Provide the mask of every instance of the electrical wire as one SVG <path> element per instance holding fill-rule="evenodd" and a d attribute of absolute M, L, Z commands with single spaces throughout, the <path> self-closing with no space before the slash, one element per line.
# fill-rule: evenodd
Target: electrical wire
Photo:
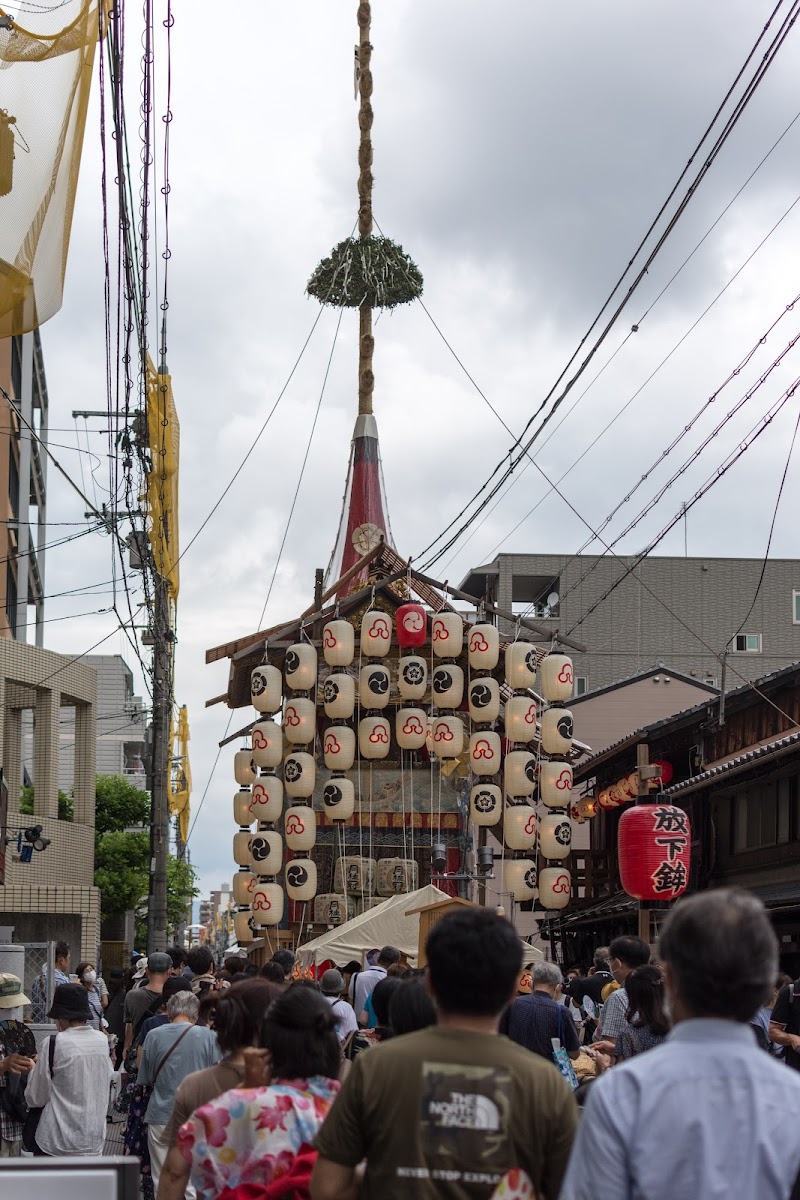
<path fill-rule="evenodd" d="M 575 372 L 552 404 L 548 414 L 523 446 L 522 440 L 533 423 L 553 397 L 594 330 L 600 322 L 685 178 L 702 147 L 708 139 L 784 1 L 779 0 L 695 150 L 603 306 L 559 376 L 530 419 L 508 453 L 498 464 L 485 482 L 444 530 L 415 557 L 422 558 L 456 525 L 487 488 L 492 488 L 478 508 L 443 548 L 424 563 L 427 569 L 444 554 L 478 516 L 529 453 L 530 448 L 594 357 L 621 313 L 641 283 L 653 262 L 704 179 L 784 43 L 797 18 L 800 0 L 794 0 L 771 44 L 758 63 L 754 73 L 671 218 L 619 304 Z M 492 487 L 492 481 L 500 470 L 504 472 Z M 519 453 L 514 457 L 516 447 L 521 447 Z M 507 457 L 510 464 L 503 470 Z"/>
<path fill-rule="evenodd" d="M 285 547 L 307 463 L 317 422 L 326 388 L 336 346 L 344 309 L 340 307 L 332 345 L 328 359 L 307 444 L 289 512 L 273 569 L 267 593 L 258 623 L 261 627 L 270 600 Z M 187 846 L 202 809 L 221 756 L 222 745 L 220 743 L 198 806 L 187 834 L 186 843 Z M 231 710 L 221 740 L 223 744 L 228 734 L 233 717 L 233 710 Z"/>

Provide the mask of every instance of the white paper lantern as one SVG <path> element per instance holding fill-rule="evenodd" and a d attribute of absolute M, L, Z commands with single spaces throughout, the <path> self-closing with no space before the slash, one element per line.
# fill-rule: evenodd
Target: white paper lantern
<path fill-rule="evenodd" d="M 572 777 L 572 768 L 563 763 L 557 762 L 541 762 L 539 775 L 540 797 L 544 804 L 551 808 L 565 807 L 571 804 Z"/>
<path fill-rule="evenodd" d="M 282 679 L 280 671 L 274 665 L 262 664 L 255 668 L 251 673 L 251 701 L 253 705 L 259 712 L 274 713 L 281 707 L 282 695 Z"/>
<path fill-rule="evenodd" d="M 251 831 L 247 830 L 238 832 L 233 836 L 233 858 L 239 867 L 250 867 L 251 863 L 250 850 Z"/>
<path fill-rule="evenodd" d="M 343 771 L 350 769 L 355 759 L 356 741 L 354 729 L 346 726 L 331 726 L 325 732 L 323 742 L 323 750 L 325 766 L 330 770 Z"/>
<path fill-rule="evenodd" d="M 296 691 L 308 691 L 316 686 L 318 658 L 316 648 L 308 642 L 298 642 L 288 648 L 284 662 L 284 676 L 287 686 Z"/>
<path fill-rule="evenodd" d="M 390 748 L 391 738 L 389 721 L 383 717 L 366 717 L 359 722 L 359 747 L 362 758 L 369 759 L 381 759 L 387 757 Z"/>
<path fill-rule="evenodd" d="M 248 942 L 253 941 L 255 936 L 251 923 L 251 913 L 249 908 L 235 913 L 233 918 L 234 932 L 237 942 L 241 944 Z"/>
<path fill-rule="evenodd" d="M 572 822 L 565 811 L 564 813 L 547 813 L 542 818 L 540 826 L 540 852 L 547 859 L 560 859 L 565 858 L 570 854 L 572 842 Z"/>
<path fill-rule="evenodd" d="M 251 826 L 255 818 L 252 809 L 252 792 L 248 789 L 242 789 L 234 795 L 234 823 L 239 826 Z"/>
<path fill-rule="evenodd" d="M 317 891 L 317 868 L 313 860 L 306 858 L 295 858 L 287 866 L 285 874 L 286 882 L 286 891 L 289 898 L 295 901 L 309 901 L 314 899 Z"/>
<path fill-rule="evenodd" d="M 314 904 L 314 924 L 323 924 L 334 928 L 340 926 L 356 915 L 356 906 L 353 899 L 343 894 L 335 893 L 326 893 L 315 896 Z"/>
<path fill-rule="evenodd" d="M 499 660 L 500 639 L 498 629 L 493 625 L 486 623 L 478 623 L 471 627 L 468 637 L 468 655 L 470 667 L 474 670 L 492 670 L 496 667 Z"/>
<path fill-rule="evenodd" d="M 340 856 L 336 861 L 334 873 L 334 891 L 343 892 L 351 896 L 372 895 L 375 889 L 376 863 L 374 859 L 355 855 Z"/>
<path fill-rule="evenodd" d="M 464 750 L 464 725 L 460 718 L 452 716 L 436 717 L 433 727 L 432 740 L 434 754 L 441 759 L 449 759 L 458 757 Z"/>
<path fill-rule="evenodd" d="M 397 743 L 402 749 L 409 750 L 419 749 L 425 745 L 426 737 L 428 716 L 425 710 L 417 708 L 402 708 L 397 710 L 395 720 L 395 730 Z"/>
<path fill-rule="evenodd" d="M 505 706 L 505 730 L 507 739 L 512 742 L 519 743 L 529 743 L 536 735 L 537 708 L 535 699 L 528 696 L 514 696 L 507 700 Z"/>
<path fill-rule="evenodd" d="M 493 723 L 498 719 L 500 710 L 500 691 L 498 682 L 490 676 L 479 676 L 470 681 L 468 689 L 468 700 L 469 714 L 474 723 L 489 724 Z"/>
<path fill-rule="evenodd" d="M 298 751 L 293 751 L 286 757 L 283 767 L 283 777 L 286 794 L 295 798 L 306 798 L 313 795 L 316 781 L 316 765 L 314 757 L 306 752 Z"/>
<path fill-rule="evenodd" d="M 504 785 L 506 794 L 510 796 L 523 796 L 532 795 L 535 789 L 536 781 L 536 759 L 534 755 L 526 751 L 512 751 L 506 755 L 504 766 Z"/>
<path fill-rule="evenodd" d="M 548 654 L 543 659 L 540 666 L 540 690 L 545 699 L 552 702 L 564 702 L 570 700 L 573 694 L 573 664 L 570 658 L 561 654 Z"/>
<path fill-rule="evenodd" d="M 293 805 L 287 809 L 284 818 L 284 829 L 287 847 L 294 852 L 301 851 L 305 852 L 313 848 L 316 843 L 317 818 L 315 810 L 307 805 Z"/>
<path fill-rule="evenodd" d="M 398 690 L 401 697 L 405 700 L 420 700 L 424 698 L 427 687 L 428 672 L 425 658 L 415 655 L 401 657 L 398 666 Z"/>
<path fill-rule="evenodd" d="M 416 890 L 418 886 L 418 869 L 417 864 L 413 859 L 395 858 L 378 860 L 377 879 L 377 893 L 382 896 L 389 896 L 411 892 Z"/>
<path fill-rule="evenodd" d="M 323 791 L 323 804 L 326 815 L 333 820 L 338 821 L 349 820 L 353 815 L 355 804 L 355 790 L 353 781 L 343 776 L 330 779 L 325 785 Z"/>
<path fill-rule="evenodd" d="M 250 750 L 240 750 L 235 753 L 234 758 L 234 774 L 236 782 L 241 786 L 249 786 L 255 778 L 256 774 L 252 754 Z"/>
<path fill-rule="evenodd" d="M 504 840 L 509 848 L 516 851 L 531 850 L 536 844 L 537 817 L 535 810 L 527 804 L 513 805 L 507 804 L 504 811 L 503 824 Z"/>
<path fill-rule="evenodd" d="M 249 905 L 252 891 L 256 883 L 256 876 L 251 870 L 240 870 L 234 874 L 232 892 L 233 898 L 233 902 L 238 905 Z"/>
<path fill-rule="evenodd" d="M 573 729 L 573 714 L 568 710 L 563 708 L 555 707 L 544 710 L 541 720 L 541 730 L 542 750 L 549 755 L 567 755 L 572 747 Z"/>
<path fill-rule="evenodd" d="M 254 818 L 260 822 L 271 823 L 279 820 L 283 809 L 284 788 L 282 779 L 276 775 L 261 775 L 253 785 L 251 796 L 251 809 Z"/>
<path fill-rule="evenodd" d="M 434 667 L 432 675 L 432 701 L 440 709 L 456 709 L 462 704 L 464 688 L 464 676 L 463 669 L 455 664 L 450 663 Z"/>
<path fill-rule="evenodd" d="M 279 833 L 272 831 L 256 832 L 251 837 L 249 847 L 251 868 L 258 876 L 274 876 L 280 873 L 283 863 L 283 842 Z"/>
<path fill-rule="evenodd" d="M 279 924 L 283 917 L 284 905 L 284 890 L 279 884 L 260 882 L 254 887 L 251 902 L 252 924 L 257 927 L 274 926 Z"/>
<path fill-rule="evenodd" d="M 525 690 L 533 687 L 536 678 L 537 658 L 536 647 L 529 642 L 518 641 L 507 645 L 505 653 L 505 674 L 508 685 L 515 690 Z"/>
<path fill-rule="evenodd" d="M 274 721 L 268 720 L 256 724 L 252 731 L 252 759 L 258 767 L 267 769 L 274 768 L 280 765 L 283 749 L 283 731 Z"/>
<path fill-rule="evenodd" d="M 323 652 L 325 660 L 328 665 L 337 667 L 349 665 L 353 661 L 355 641 L 354 628 L 348 621 L 336 619 L 326 623 L 323 629 L 322 642 Z"/>
<path fill-rule="evenodd" d="M 361 628 L 361 649 L 363 654 L 375 657 L 384 657 L 388 652 L 391 645 L 391 621 L 388 615 L 379 611 L 369 611 L 363 616 Z"/>
<path fill-rule="evenodd" d="M 390 674 L 388 668 L 381 664 L 370 664 L 361 669 L 359 677 L 359 698 L 362 709 L 382 709 L 386 707 L 390 698 Z"/>
<path fill-rule="evenodd" d="M 322 688 L 323 705 L 326 716 L 336 720 L 348 719 L 352 717 L 355 707 L 355 681 L 352 676 L 342 673 L 332 673 L 325 681 Z"/>
<path fill-rule="evenodd" d="M 434 654 L 442 658 L 455 658 L 460 655 L 463 647 L 464 627 L 463 618 L 457 613 L 444 612 L 436 614 L 432 619 L 431 634 L 431 641 Z"/>
<path fill-rule="evenodd" d="M 539 877 L 539 898 L 541 907 L 547 910 L 562 909 L 569 904 L 571 896 L 571 876 L 569 871 L 560 867 L 547 867 L 542 870 Z"/>
<path fill-rule="evenodd" d="M 511 894 L 516 901 L 525 901 L 534 898 L 537 883 L 536 864 L 530 858 L 507 859 L 504 869 L 504 889 Z"/>
<path fill-rule="evenodd" d="M 307 744 L 314 741 L 316 730 L 316 707 L 313 700 L 302 697 L 297 697 L 286 702 L 283 715 L 283 728 L 287 741 L 292 744 Z"/>
<path fill-rule="evenodd" d="M 470 810 L 471 818 L 477 826 L 489 826 L 497 824 L 500 819 L 502 808 L 502 793 L 500 787 L 493 784 L 481 783 L 472 787 L 470 797 Z"/>
<path fill-rule="evenodd" d="M 494 775 L 501 767 L 501 739 L 497 733 L 477 731 L 472 733 L 469 744 L 470 764 L 474 775 Z"/>

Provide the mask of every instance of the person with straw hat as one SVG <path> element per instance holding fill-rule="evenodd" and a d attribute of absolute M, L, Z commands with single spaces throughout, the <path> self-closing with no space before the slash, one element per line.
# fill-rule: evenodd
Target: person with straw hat
<path fill-rule="evenodd" d="M 22 1125 L 26 1111 L 25 1096 L 25 1081 L 35 1064 L 35 1043 L 32 1033 L 23 1023 L 23 1006 L 32 1003 L 24 993 L 20 979 L 14 973 L 0 973 L 0 1071 L 0 1158 L 18 1157 L 21 1151 Z"/>

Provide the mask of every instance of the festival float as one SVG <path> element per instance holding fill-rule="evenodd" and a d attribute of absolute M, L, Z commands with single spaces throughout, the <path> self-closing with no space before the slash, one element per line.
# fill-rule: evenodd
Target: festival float
<path fill-rule="evenodd" d="M 447 894 L 507 908 L 525 902 L 546 917 L 566 908 L 574 895 L 570 859 L 574 819 L 585 819 L 572 806 L 572 763 L 587 750 L 575 742 L 569 702 L 573 693 L 572 661 L 563 651 L 583 645 L 421 574 L 393 548 L 373 404 L 375 389 L 373 311 L 413 302 L 422 293 L 422 275 L 402 246 L 373 234 L 370 4 L 358 5 L 357 90 L 359 101 L 358 236 L 339 243 L 312 273 L 307 291 L 322 304 L 358 310 L 358 405 L 338 534 L 327 572 L 317 571 L 313 603 L 295 619 L 210 649 L 206 661 L 230 660 L 228 688 L 212 702 L 252 711 L 250 721 L 222 744 L 243 743 L 231 756 L 237 790 L 233 797 L 235 934 L 241 944 L 263 937 L 272 949 L 279 940 L 303 941 L 432 882 Z"/>

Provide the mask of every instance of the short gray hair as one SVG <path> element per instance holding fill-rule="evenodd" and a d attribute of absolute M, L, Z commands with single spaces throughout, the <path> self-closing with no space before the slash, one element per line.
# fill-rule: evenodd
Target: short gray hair
<path fill-rule="evenodd" d="M 199 1011 L 199 998 L 190 991 L 183 991 L 175 994 L 167 1001 L 166 1010 L 169 1020 L 173 1020 L 178 1016 L 184 1016 L 195 1022 Z"/>
<path fill-rule="evenodd" d="M 771 995 L 778 966 L 778 944 L 762 901 L 741 888 L 721 888 L 702 892 L 680 900 L 665 921 L 659 942 L 660 956 L 669 968 L 679 997 L 692 1016 L 721 1018 L 747 1023 Z"/>
<path fill-rule="evenodd" d="M 532 975 L 532 983 L 535 988 L 538 985 L 543 985 L 550 988 L 555 988 L 563 983 L 563 979 L 561 969 L 557 964 L 546 961 L 536 962 L 533 968 Z"/>

